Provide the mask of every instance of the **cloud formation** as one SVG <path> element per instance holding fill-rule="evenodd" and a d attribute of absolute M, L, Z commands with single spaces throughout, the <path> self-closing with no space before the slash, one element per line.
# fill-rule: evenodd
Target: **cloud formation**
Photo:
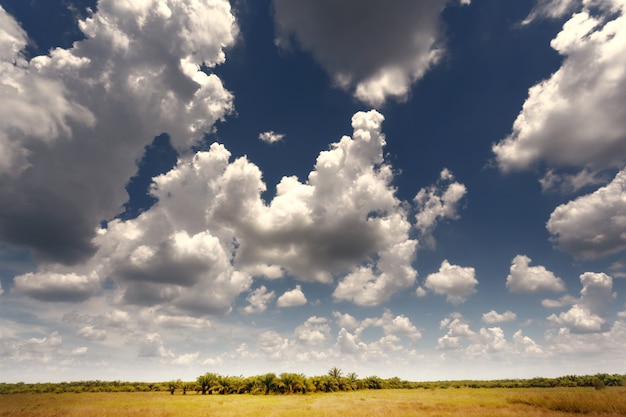
<path fill-rule="evenodd" d="M 583 259 L 595 259 L 626 250 L 626 186 L 626 168 L 618 173 L 610 183 L 590 194 L 584 195 L 557 207 L 550 216 L 546 226 L 559 248 Z"/>
<path fill-rule="evenodd" d="M 5 202 L 0 209 L 0 241 L 29 249 L 41 260 L 72 264 L 85 260 L 97 250 L 92 241 L 98 224 L 117 215 L 127 198 L 125 185 L 136 170 L 136 161 L 155 136 L 167 131 L 176 149 L 186 149 L 212 129 L 214 123 L 232 111 L 232 95 L 225 89 L 217 76 L 200 71 L 200 65 L 210 68 L 225 61 L 224 48 L 234 43 L 238 30 L 228 0 L 159 0 L 135 3 L 100 0 L 97 11 L 78 24 L 86 39 L 77 42 L 69 49 L 55 48 L 47 55 L 27 59 L 21 51 L 27 44 L 27 37 L 13 18 L 0 8 L 2 26 L 0 40 L 0 88 L 3 98 L 0 108 L 0 145 L 3 150 L 0 160 L 0 199 Z"/>
<path fill-rule="evenodd" d="M 607 331 L 610 328 L 607 319 L 609 311 L 609 306 L 617 296 L 612 290 L 612 277 L 603 273 L 597 273 L 587 272 L 579 276 L 582 286 L 580 299 L 567 311 L 559 314 L 560 315 L 553 314 L 548 317 L 548 320 L 563 327 L 573 333 L 595 333 Z"/>
<path fill-rule="evenodd" d="M 300 306 L 306 304 L 307 300 L 304 294 L 301 289 L 301 285 L 297 285 L 294 289 L 287 291 L 278 298 L 276 304 L 279 307 L 289 307 Z"/>
<path fill-rule="evenodd" d="M 275 143 L 283 140 L 285 136 L 284 134 L 277 133 L 273 131 L 266 131 L 268 132 L 263 132 L 259 134 L 259 139 L 264 142 L 269 143 Z"/>
<path fill-rule="evenodd" d="M 493 324 L 512 321 L 517 319 L 517 315 L 511 311 L 509 309 L 503 313 L 499 313 L 492 309 L 491 311 L 482 315 L 482 321 L 488 324 Z"/>
<path fill-rule="evenodd" d="M 574 14 L 564 25 L 561 31 L 551 42 L 551 46 L 564 57 L 561 67 L 549 78 L 532 87 L 519 115 L 513 125 L 512 133 L 493 147 L 499 167 L 505 172 L 529 167 L 543 161 L 552 166 L 603 169 L 610 166 L 621 168 L 626 161 L 626 111 L 623 104 L 626 100 L 626 74 L 623 70 L 626 64 L 626 6 L 622 0 L 602 1 L 584 0 L 582 10 Z M 541 2 L 538 9 L 545 15 L 560 15 L 579 2 L 567 1 Z"/>
<path fill-rule="evenodd" d="M 513 293 L 532 293 L 548 291 L 557 292 L 565 291 L 565 286 L 562 280 L 542 266 L 529 266 L 531 259 L 524 255 L 517 255 L 512 261 L 509 274 L 506 281 L 506 287 Z"/>
<path fill-rule="evenodd" d="M 374 0 L 354 0 L 337 2 L 332 0 L 307 0 L 296 3 L 288 0 L 273 0 L 276 31 L 276 42 L 280 47 L 289 48 L 292 39 L 296 40 L 299 47 L 312 54 L 338 85 L 353 92 L 356 98 L 374 107 L 381 106 L 390 97 L 400 100 L 406 99 L 412 84 L 421 78 L 427 70 L 439 60 L 443 52 L 441 19 L 440 14 L 447 4 L 448 0 L 430 0 L 417 2 L 406 0 L 394 2 L 393 6 Z M 467 0 L 461 4 L 470 4 Z"/>
<path fill-rule="evenodd" d="M 417 210 L 415 217 L 416 223 L 415 227 L 420 231 L 420 238 L 425 246 L 433 248 L 436 242 L 432 234 L 438 223 L 443 220 L 448 219 L 455 220 L 459 218 L 458 210 L 461 202 L 467 191 L 465 185 L 455 181 L 452 172 L 445 168 L 440 172 L 440 177 L 436 184 L 421 189 L 414 198 L 414 203 Z"/>
<path fill-rule="evenodd" d="M 452 265 L 445 259 L 440 266 L 439 272 L 435 273 L 429 274 L 425 282 L 424 286 L 439 295 L 445 295 L 448 302 L 456 305 L 464 303 L 470 295 L 476 292 L 475 288 L 479 281 L 475 277 L 475 271 L 473 267 L 463 267 L 456 265 Z"/>

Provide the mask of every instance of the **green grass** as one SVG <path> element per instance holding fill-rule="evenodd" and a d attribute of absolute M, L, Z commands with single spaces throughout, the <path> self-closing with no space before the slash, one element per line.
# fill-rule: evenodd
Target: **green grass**
<path fill-rule="evenodd" d="M 452 416 L 475 417 L 522 417 L 539 416 L 546 417 L 581 416 L 581 413 L 596 416 L 626 416 L 626 388 L 610 388 L 600 391 L 584 388 L 526 389 L 474 389 L 460 389 L 376 390 L 300 395 L 213 395 L 179 394 L 173 395 L 163 392 L 133 393 L 100 393 L 22 394 L 0 395 L 0 417 L 140 417 L 229 417 L 246 416 L 299 417 L 304 415 L 314 417 L 417 417 Z"/>

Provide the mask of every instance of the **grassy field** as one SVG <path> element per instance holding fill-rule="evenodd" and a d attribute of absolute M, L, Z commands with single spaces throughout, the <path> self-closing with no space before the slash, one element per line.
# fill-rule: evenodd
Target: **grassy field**
<path fill-rule="evenodd" d="M 598 391 L 586 388 L 497 389 L 378 390 L 301 395 L 214 395 L 178 394 L 173 396 L 163 392 L 139 393 L 99 393 L 29 394 L 0 395 L 0 417 L 47 417 L 51 416 L 76 417 L 167 417 L 216 417 L 253 416 L 298 417 L 303 415 L 317 417 L 356 417 L 461 416 L 465 417 L 520 416 L 626 416 L 626 388 L 620 387 Z"/>

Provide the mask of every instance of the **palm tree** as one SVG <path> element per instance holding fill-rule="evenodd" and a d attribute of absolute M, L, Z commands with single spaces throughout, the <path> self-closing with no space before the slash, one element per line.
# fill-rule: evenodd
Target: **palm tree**
<path fill-rule="evenodd" d="M 202 375 L 197 378 L 197 382 L 201 389 L 202 393 L 202 395 L 205 395 L 215 384 L 219 376 L 213 373 L 207 373 L 203 375 Z"/>
<path fill-rule="evenodd" d="M 264 375 L 263 375 L 258 378 L 258 381 L 263 388 L 264 390 L 265 395 L 268 395 L 270 391 L 274 389 L 279 381 L 275 374 L 273 373 L 268 373 Z"/>
<path fill-rule="evenodd" d="M 281 385 L 284 387 L 289 394 L 293 394 L 295 392 L 300 391 L 305 389 L 304 380 L 303 376 L 299 374 L 291 373 L 282 373 L 280 376 Z"/>
<path fill-rule="evenodd" d="M 341 376 L 342 376 L 342 370 L 336 367 L 332 367 L 328 372 L 328 375 L 337 381 L 338 381 Z"/>

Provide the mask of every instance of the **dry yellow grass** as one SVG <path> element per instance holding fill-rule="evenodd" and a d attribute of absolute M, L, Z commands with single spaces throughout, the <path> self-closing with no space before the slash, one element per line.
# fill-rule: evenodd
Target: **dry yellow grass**
<path fill-rule="evenodd" d="M 549 417 L 580 416 L 580 413 L 557 411 L 533 400 L 537 395 L 558 400 L 565 394 L 573 398 L 610 394 L 615 402 L 626 403 L 626 389 L 611 389 L 600 393 L 580 388 L 535 390 L 529 389 L 474 389 L 398 390 L 361 391 L 326 394 L 294 395 L 205 395 L 189 394 L 185 396 L 179 394 L 172 396 L 162 392 L 144 393 L 21 394 L 0 396 L 0 417 L 49 417 L 53 416 L 74 417 L 222 417 L 250 416 L 297 417 L 304 415 L 315 417 L 410 417 L 414 416 L 437 417 L 451 416 L 478 417 L 502 416 L 506 417 L 537 416 Z M 613 411 L 604 414 L 594 408 L 589 415 L 600 416 L 625 416 L 625 412 Z"/>

